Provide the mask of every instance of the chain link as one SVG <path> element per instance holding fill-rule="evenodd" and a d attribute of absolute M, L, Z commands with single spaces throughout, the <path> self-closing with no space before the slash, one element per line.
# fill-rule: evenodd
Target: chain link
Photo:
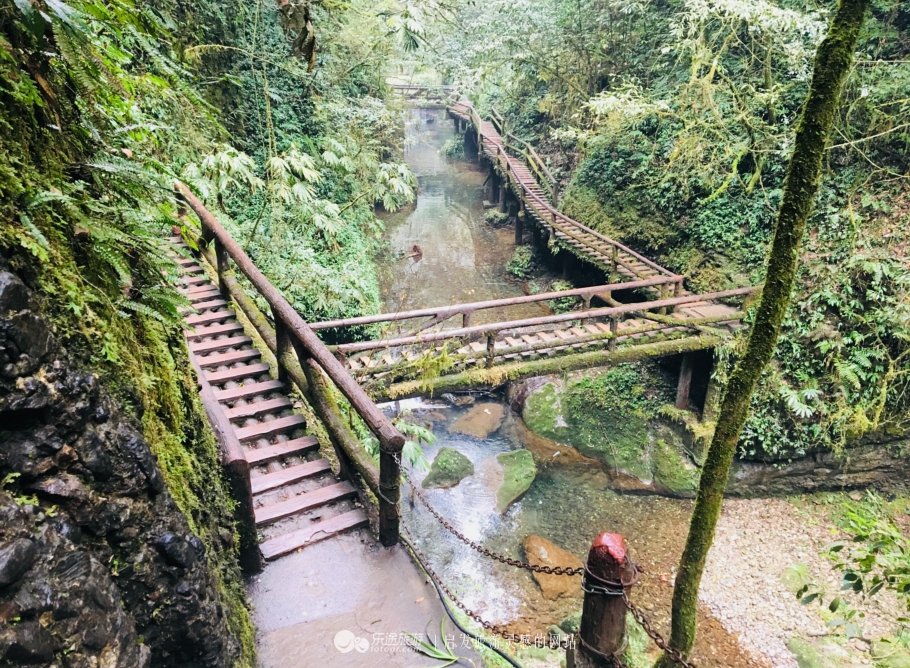
<path fill-rule="evenodd" d="M 401 472 L 410 485 L 413 493 L 443 527 L 462 542 L 481 554 L 507 565 L 539 573 L 559 575 L 585 575 L 585 568 L 571 568 L 540 566 L 508 557 L 490 550 L 469 539 L 452 526 L 429 502 L 421 490 L 416 486 L 405 467 L 400 467 Z M 697 668 L 696 664 L 685 660 L 680 651 L 672 647 L 653 626 L 643 613 L 629 598 L 627 588 L 638 582 L 637 576 L 634 581 L 627 583 L 604 583 L 615 586 L 619 585 L 619 589 L 587 584 L 585 579 L 582 586 L 586 591 L 608 595 L 621 595 L 624 604 L 649 637 L 663 651 L 676 663 L 686 668 Z M 504 628 L 482 619 L 479 614 L 465 606 L 431 568 L 426 557 L 417 546 L 416 540 L 403 522 L 401 526 L 408 538 L 411 546 L 418 556 L 430 576 L 456 606 L 485 629 L 510 641 L 534 647 L 535 643 L 529 640 L 515 640 L 515 634 L 507 634 Z M 547 645 L 552 649 L 572 647 L 577 634 L 571 634 L 569 639 Z M 618 653 L 603 657 L 613 662 L 615 668 L 629 668 Z M 636 565 L 636 576 L 642 569 Z"/>
<path fill-rule="evenodd" d="M 451 525 L 429 502 L 423 493 L 412 480 L 406 469 L 402 468 L 402 474 L 409 483 L 414 494 L 439 523 L 450 533 L 462 542 L 481 554 L 504 564 L 538 573 L 573 576 L 585 574 L 585 569 L 531 564 L 527 562 L 512 558 L 493 551 L 469 539 Z"/>
<path fill-rule="evenodd" d="M 686 668 L 696 668 L 696 664 L 685 660 L 680 651 L 674 648 L 657 632 L 641 610 L 634 604 L 625 592 L 623 595 L 623 602 L 635 619 L 657 646 L 662 650 L 676 663 Z"/>
<path fill-rule="evenodd" d="M 504 627 L 495 624 L 482 619 L 480 614 L 469 608 L 456 596 L 435 572 L 430 565 L 426 556 L 419 548 L 417 542 L 405 524 L 400 525 L 408 539 L 409 545 L 416 554 L 429 575 L 445 594 L 448 599 L 457 607 L 485 629 L 511 642 L 528 646 L 536 646 L 535 642 L 522 636 L 507 633 Z M 575 634 L 567 634 L 566 639 L 554 642 L 552 639 L 555 634 L 550 634 L 547 647 L 551 649 L 565 649 L 575 647 Z"/>

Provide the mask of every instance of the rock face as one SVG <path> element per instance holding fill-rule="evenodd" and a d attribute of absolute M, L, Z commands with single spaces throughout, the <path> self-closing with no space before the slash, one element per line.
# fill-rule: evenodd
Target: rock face
<path fill-rule="evenodd" d="M 464 478 L 475 473 L 474 464 L 466 456 L 454 449 L 443 447 L 437 454 L 431 466 L 429 473 L 422 483 L 422 488 L 448 488 L 456 485 Z"/>
<path fill-rule="evenodd" d="M 505 409 L 503 405 L 495 403 L 482 403 L 474 406 L 465 414 L 459 417 L 449 428 L 450 432 L 464 434 L 481 440 L 485 439 L 499 429 L 505 415 Z"/>
<path fill-rule="evenodd" d="M 167 491 L 155 457 L 135 422 L 102 389 L 95 376 L 81 371 L 65 356 L 22 282 L 13 274 L 0 270 L 0 479 L 5 483 L 0 495 L 0 665 L 36 664 L 84 668 L 208 667 L 233 666 L 240 646 L 227 628 L 224 611 L 203 543 L 197 537 Z"/>
<path fill-rule="evenodd" d="M 781 496 L 799 493 L 871 488 L 884 489 L 905 489 L 910 478 L 910 458 L 906 454 L 910 441 L 904 440 L 887 443 L 877 443 L 848 448 L 846 455 L 841 457 L 830 451 L 814 452 L 782 466 L 769 463 L 739 460 L 735 462 L 728 485 L 728 494 L 738 496 Z"/>
<path fill-rule="evenodd" d="M 497 455 L 497 460 L 502 468 L 503 476 L 503 481 L 497 493 L 497 509 L 504 513 L 516 501 L 521 498 L 535 479 L 537 471 L 533 457 L 528 450 L 515 450 Z"/>
<path fill-rule="evenodd" d="M 522 544 L 527 560 L 531 565 L 569 568 L 579 568 L 583 567 L 583 562 L 574 555 L 540 536 L 530 535 L 525 538 Z M 580 577 L 540 573 L 533 572 L 532 576 L 540 587 L 544 597 L 548 599 L 553 599 L 577 593 L 580 585 Z"/>

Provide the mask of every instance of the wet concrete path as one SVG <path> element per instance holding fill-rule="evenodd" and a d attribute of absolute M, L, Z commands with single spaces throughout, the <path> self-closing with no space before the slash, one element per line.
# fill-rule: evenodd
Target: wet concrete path
<path fill-rule="evenodd" d="M 424 668 L 437 662 L 408 648 L 403 633 L 408 633 L 422 639 L 433 638 L 439 640 L 440 622 L 445 617 L 445 634 L 454 636 L 455 654 L 464 658 L 455 665 L 482 666 L 482 662 L 473 650 L 464 646 L 462 635 L 446 616 L 434 589 L 402 546 L 383 548 L 366 528 L 337 536 L 271 562 L 261 574 L 252 579 L 249 591 L 254 610 L 254 620 L 258 633 L 259 665 L 263 668 L 364 668 L 381 667 Z"/>

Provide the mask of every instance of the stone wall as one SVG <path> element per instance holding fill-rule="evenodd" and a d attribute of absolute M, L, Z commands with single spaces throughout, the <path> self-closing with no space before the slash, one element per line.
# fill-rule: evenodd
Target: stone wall
<path fill-rule="evenodd" d="M 217 584 L 206 550 L 169 494 L 153 453 L 133 418 L 114 402 L 96 378 L 70 362 L 24 284 L 12 273 L 0 270 L 0 481 L 4 482 L 0 494 L 0 665 L 52 665 L 76 668 L 100 666 L 116 668 L 231 666 L 239 654 L 239 644 L 228 630 Z"/>

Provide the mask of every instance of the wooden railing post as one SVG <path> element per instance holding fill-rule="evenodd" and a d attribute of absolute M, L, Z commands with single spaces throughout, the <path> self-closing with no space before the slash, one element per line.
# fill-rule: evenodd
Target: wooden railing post
<path fill-rule="evenodd" d="M 380 443 L 379 463 L 380 471 L 378 507 L 379 505 L 379 538 L 381 543 L 387 547 L 397 544 L 399 537 L 399 526 L 400 520 L 398 504 L 400 497 L 400 460 L 402 447 L 385 442 L 381 438 Z"/>
<path fill-rule="evenodd" d="M 668 285 L 665 283 L 660 286 L 660 290 L 659 292 L 661 301 L 668 299 Z M 659 313 L 665 315 L 667 312 L 667 306 L 659 308 Z"/>
<path fill-rule="evenodd" d="M 229 290 L 224 281 L 224 276 L 229 270 L 229 256 L 223 244 L 219 239 L 215 238 L 214 242 L 216 261 L 216 269 L 219 281 L 219 290 L 225 299 L 229 299 Z"/>
<path fill-rule="evenodd" d="M 487 334 L 486 341 L 486 367 L 490 368 L 494 365 L 495 349 L 495 334 L 491 333 Z"/>
<path fill-rule="evenodd" d="M 619 318 L 615 315 L 610 317 L 610 327 L 611 337 L 609 341 L 608 348 L 610 350 L 615 350 L 617 345 L 616 336 L 617 338 Z"/>
<path fill-rule="evenodd" d="M 595 539 L 588 554 L 582 586 L 584 593 L 583 608 L 579 631 L 579 642 L 574 659 L 575 668 L 607 668 L 617 665 L 612 657 L 623 653 L 626 647 L 626 608 L 624 597 L 638 579 L 638 570 L 630 558 L 626 542 L 620 534 L 602 533 Z"/>
<path fill-rule="evenodd" d="M 272 313 L 276 339 L 276 349 L 277 371 L 278 380 L 286 384 L 288 380 L 287 369 L 282 361 L 285 355 L 291 351 L 294 347 L 285 324 L 273 308 Z"/>

